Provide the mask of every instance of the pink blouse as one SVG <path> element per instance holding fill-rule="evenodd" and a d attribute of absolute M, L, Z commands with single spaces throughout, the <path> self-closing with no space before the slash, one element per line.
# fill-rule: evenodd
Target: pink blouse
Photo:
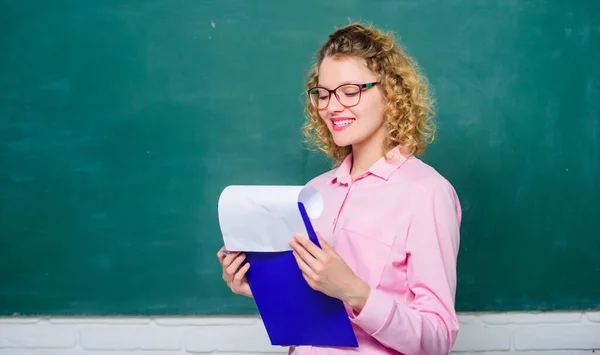
<path fill-rule="evenodd" d="M 291 347 L 289 353 L 296 355 L 328 355 L 353 353 L 368 354 L 448 354 L 455 340 L 459 327 L 454 306 L 456 283 L 456 264 L 459 247 L 459 232 L 461 220 L 461 208 L 456 192 L 449 182 L 435 170 L 414 156 L 405 157 L 396 149 L 389 151 L 390 160 L 380 159 L 366 172 L 351 182 L 350 173 L 352 155 L 348 156 L 340 166 L 311 180 L 308 184 L 318 189 L 324 198 L 325 209 L 321 216 L 312 222 L 315 228 L 335 249 L 359 278 L 369 284 L 371 291 L 363 310 L 358 315 L 346 305 L 347 312 L 352 323 L 359 343 L 359 348 Z"/>

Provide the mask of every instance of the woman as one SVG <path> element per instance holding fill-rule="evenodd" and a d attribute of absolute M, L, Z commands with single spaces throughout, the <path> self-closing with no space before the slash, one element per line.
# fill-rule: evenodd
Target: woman
<path fill-rule="evenodd" d="M 413 60 L 395 43 L 392 35 L 360 24 L 352 24 L 335 31 L 319 51 L 307 83 L 307 120 L 304 131 L 309 140 L 338 163 L 338 167 L 315 178 L 307 184 L 321 191 L 327 208 L 313 224 L 318 233 L 322 248 L 318 248 L 306 236 L 296 235 L 290 243 L 297 262 L 307 282 L 312 288 L 343 301 L 359 342 L 359 348 L 290 347 L 290 354 L 338 354 L 354 352 L 368 354 L 449 354 L 459 328 L 454 306 L 461 211 L 457 195 L 450 183 L 432 168 L 416 157 L 431 142 L 434 133 L 433 114 L 426 81 L 419 73 Z M 242 265 L 244 254 L 232 253 L 227 256 L 218 252 L 223 269 L 223 277 L 233 292 L 253 296 L 244 276 L 250 264 Z"/>

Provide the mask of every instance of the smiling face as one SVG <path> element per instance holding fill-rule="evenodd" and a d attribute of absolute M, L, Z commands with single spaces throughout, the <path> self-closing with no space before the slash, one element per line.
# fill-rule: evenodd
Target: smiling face
<path fill-rule="evenodd" d="M 404 155 L 417 155 L 423 153 L 428 145 L 432 143 L 436 132 L 434 102 L 430 94 L 427 78 L 422 74 L 415 59 L 407 54 L 402 45 L 394 39 L 393 33 L 357 23 L 353 23 L 335 30 L 318 50 L 313 64 L 309 69 L 307 80 L 304 87 L 307 93 L 304 109 L 306 120 L 302 127 L 303 134 L 309 143 L 322 151 L 338 165 L 350 154 L 374 157 L 378 153 L 384 155 L 397 146 Z M 344 107 L 333 95 L 328 107 L 323 107 L 328 103 L 315 102 L 314 89 L 320 86 L 332 91 L 345 82 L 363 84 L 378 81 L 372 88 L 363 90 L 359 104 L 351 107 Z M 317 91 L 315 96 L 327 99 L 330 94 L 326 91 Z M 339 121 L 335 127 L 332 118 Z"/>
<path fill-rule="evenodd" d="M 350 146 L 355 150 L 365 146 L 376 146 L 379 150 L 386 136 L 384 121 L 384 99 L 377 85 L 363 90 L 360 96 L 360 102 L 354 107 L 344 107 L 335 95 L 331 95 L 328 106 L 324 109 L 319 110 L 319 114 L 331 133 L 335 144 L 341 147 Z M 364 84 L 378 81 L 377 76 L 368 69 L 364 59 L 352 57 L 335 58 L 326 56 L 321 63 L 319 69 L 318 86 L 332 90 L 343 84 Z M 351 100 L 352 95 L 356 94 L 356 89 L 351 90 L 339 89 L 338 94 L 344 103 L 345 98 Z"/>

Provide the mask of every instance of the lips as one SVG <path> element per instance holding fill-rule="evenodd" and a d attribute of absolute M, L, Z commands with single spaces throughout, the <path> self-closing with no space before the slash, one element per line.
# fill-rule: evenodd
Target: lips
<path fill-rule="evenodd" d="M 333 125 L 333 129 L 336 131 L 340 131 L 345 129 L 351 125 L 355 120 L 354 118 L 348 117 L 335 117 L 331 119 Z"/>

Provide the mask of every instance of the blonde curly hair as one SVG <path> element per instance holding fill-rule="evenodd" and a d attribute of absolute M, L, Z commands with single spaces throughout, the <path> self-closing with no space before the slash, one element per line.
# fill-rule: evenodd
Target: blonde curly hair
<path fill-rule="evenodd" d="M 392 148 L 399 145 L 402 152 L 407 155 L 418 155 L 425 151 L 427 144 L 433 142 L 436 130 L 433 120 L 435 114 L 427 80 L 420 72 L 416 62 L 394 39 L 393 34 L 384 32 L 371 26 L 368 27 L 359 23 L 355 23 L 338 28 L 318 51 L 316 60 L 310 70 L 306 86 L 307 91 L 317 85 L 320 65 L 325 57 L 356 57 L 365 59 L 368 68 L 380 77 L 379 85 L 385 100 L 384 116 L 387 129 L 387 138 L 382 148 L 384 154 Z M 305 108 L 307 119 L 302 128 L 303 133 L 309 143 L 317 147 L 338 164 L 351 152 L 351 146 L 341 147 L 336 145 L 330 132 L 320 116 L 318 110 L 309 102 L 311 98 L 307 97 Z"/>

